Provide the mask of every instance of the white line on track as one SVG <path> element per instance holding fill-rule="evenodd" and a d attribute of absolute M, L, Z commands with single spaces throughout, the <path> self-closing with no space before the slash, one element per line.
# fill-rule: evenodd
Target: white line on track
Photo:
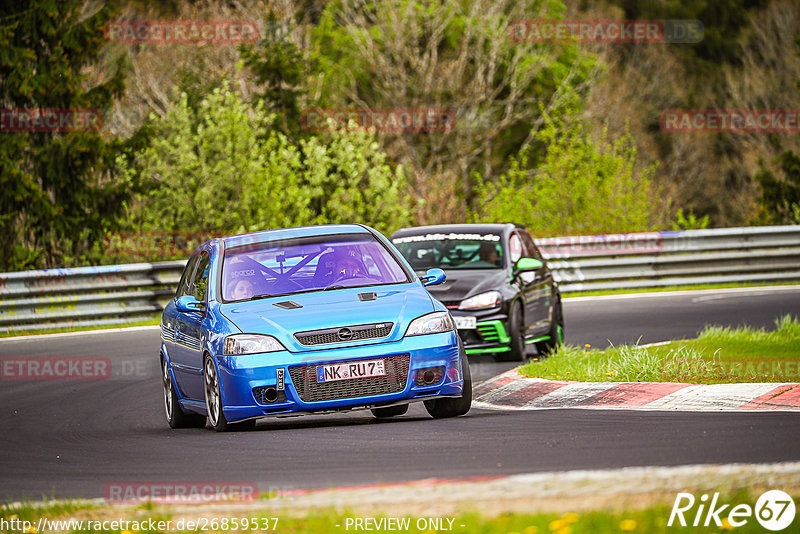
<path fill-rule="evenodd" d="M 667 291 L 659 292 L 650 292 L 619 294 L 611 295 L 563 297 L 564 302 L 579 302 L 601 300 L 646 298 L 654 298 L 674 296 L 700 296 L 709 295 L 718 296 L 722 294 L 754 293 L 757 295 L 762 295 L 768 292 L 787 291 L 795 291 L 800 292 L 800 285 L 787 285 L 785 286 L 771 286 L 739 288 L 726 288 L 699 290 Z"/>
<path fill-rule="evenodd" d="M 160 325 L 145 325 L 147 326 L 126 327 L 107 329 L 87 330 L 61 333 L 45 334 L 28 335 L 0 338 L 0 343 L 4 342 L 48 339 L 64 337 L 71 337 L 89 335 L 99 335 L 113 333 L 127 333 L 131 332 L 157 330 L 160 329 Z"/>

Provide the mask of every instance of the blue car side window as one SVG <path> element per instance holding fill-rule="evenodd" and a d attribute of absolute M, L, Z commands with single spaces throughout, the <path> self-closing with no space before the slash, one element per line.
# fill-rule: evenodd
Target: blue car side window
<path fill-rule="evenodd" d="M 187 263 L 182 275 L 176 291 L 175 298 L 179 298 L 190 293 L 190 284 L 195 267 L 200 256 L 196 254 L 191 257 Z"/>
<path fill-rule="evenodd" d="M 206 299 L 210 264 L 210 258 L 208 253 L 204 251 L 200 255 L 198 265 L 195 271 L 194 279 L 191 285 L 191 294 L 200 302 L 205 302 Z"/>

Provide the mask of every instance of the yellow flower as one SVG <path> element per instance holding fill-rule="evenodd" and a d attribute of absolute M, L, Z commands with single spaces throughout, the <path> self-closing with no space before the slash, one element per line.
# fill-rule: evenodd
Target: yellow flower
<path fill-rule="evenodd" d="M 523 534 L 538 534 L 539 530 L 537 526 L 529 526 L 524 529 Z"/>
<path fill-rule="evenodd" d="M 637 522 L 635 520 L 631 519 L 626 519 L 620 522 L 620 528 L 622 531 L 629 532 L 635 530 L 637 526 Z"/>
<path fill-rule="evenodd" d="M 585 344 L 585 348 L 589 348 L 592 346 L 589 344 Z"/>
<path fill-rule="evenodd" d="M 579 515 L 576 513 L 567 513 L 562 517 L 563 521 L 564 521 L 570 524 L 577 522 Z"/>
<path fill-rule="evenodd" d="M 37 534 L 37 529 L 33 526 L 32 525 L 25 530 L 25 534 Z"/>
<path fill-rule="evenodd" d="M 564 519 L 559 519 L 553 521 L 549 523 L 549 529 L 552 531 L 558 531 L 562 529 L 563 527 L 568 526 L 563 520 Z"/>
<path fill-rule="evenodd" d="M 724 530 L 730 530 L 734 528 L 730 523 L 727 517 L 722 520 L 721 528 Z"/>
<path fill-rule="evenodd" d="M 124 530 L 119 533 L 121 534 L 131 534 L 131 531 L 127 530 Z"/>

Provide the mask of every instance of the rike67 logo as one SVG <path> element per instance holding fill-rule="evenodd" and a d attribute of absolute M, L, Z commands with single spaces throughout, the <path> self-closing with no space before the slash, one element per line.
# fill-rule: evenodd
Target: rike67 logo
<path fill-rule="evenodd" d="M 780 531 L 786 529 L 794 520 L 796 511 L 795 504 L 791 496 L 781 490 L 770 490 L 762 494 L 758 499 L 754 507 L 747 504 L 740 504 L 736 505 L 721 503 L 719 499 L 719 493 L 714 493 L 709 502 L 709 494 L 702 494 L 698 500 L 692 493 L 678 493 L 671 512 L 667 526 L 702 526 L 706 527 L 711 526 L 722 527 L 728 529 L 743 526 L 754 517 L 759 524 L 764 528 L 771 531 Z"/>

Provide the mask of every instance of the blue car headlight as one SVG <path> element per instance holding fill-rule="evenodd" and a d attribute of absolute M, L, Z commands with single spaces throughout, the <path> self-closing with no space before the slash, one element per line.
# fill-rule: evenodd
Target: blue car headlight
<path fill-rule="evenodd" d="M 224 355 L 237 355 L 272 352 L 286 350 L 284 346 L 279 341 L 273 337 L 268 335 L 240 334 L 234 334 L 225 338 L 224 347 Z"/>
<path fill-rule="evenodd" d="M 405 336 L 412 336 L 429 334 L 445 332 L 454 330 L 455 326 L 452 318 L 449 312 L 435 312 L 418 317 L 411 322 L 406 332 Z"/>

